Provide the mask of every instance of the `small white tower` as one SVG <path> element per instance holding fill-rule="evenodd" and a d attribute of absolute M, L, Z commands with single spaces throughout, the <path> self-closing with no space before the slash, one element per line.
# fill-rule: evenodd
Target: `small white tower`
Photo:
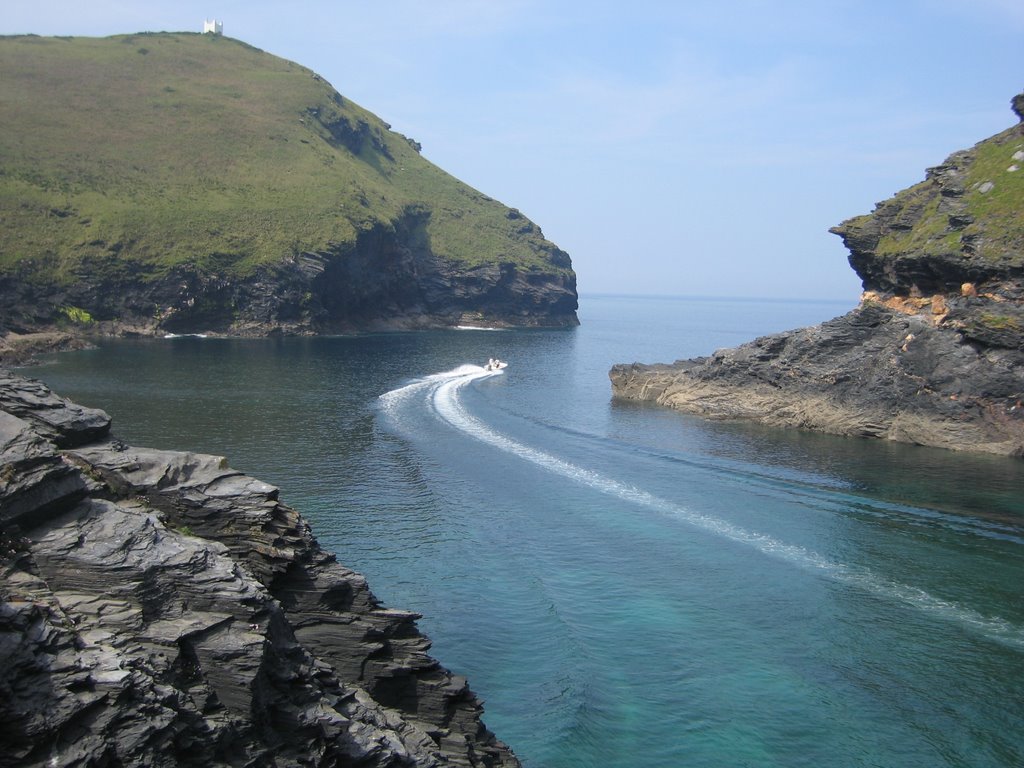
<path fill-rule="evenodd" d="M 204 34 L 209 33 L 216 35 L 223 35 L 223 22 L 215 20 L 204 20 L 203 31 Z"/>

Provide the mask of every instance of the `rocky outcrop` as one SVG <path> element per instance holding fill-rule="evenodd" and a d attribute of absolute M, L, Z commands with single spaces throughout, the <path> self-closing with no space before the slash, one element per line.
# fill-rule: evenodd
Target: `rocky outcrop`
<path fill-rule="evenodd" d="M 815 327 L 764 337 L 735 349 L 718 351 L 712 357 L 653 366 L 617 365 L 609 372 L 615 397 L 648 400 L 709 418 L 754 420 L 774 426 L 804 428 L 836 434 L 867 436 L 953 449 L 1024 456 L 1024 152 L 1024 130 L 1018 125 L 946 160 L 942 165 L 929 170 L 925 181 L 878 205 L 872 214 L 848 220 L 834 229 L 850 250 L 850 262 L 865 286 L 860 306 L 846 315 Z"/>
<path fill-rule="evenodd" d="M 416 629 L 417 614 L 381 607 L 363 579 L 320 548 L 303 518 L 279 500 L 278 489 L 229 468 L 221 457 L 129 447 L 111 436 L 108 416 L 58 398 L 39 383 L 0 372 L 0 745 L 0 764 L 27 766 L 115 765 L 134 766 L 206 765 L 517 766 L 517 759 L 481 724 L 481 706 L 463 679 L 448 672 L 428 655 L 429 641 Z"/>
<path fill-rule="evenodd" d="M 840 435 L 871 437 L 954 449 L 1024 456 L 1024 358 L 1019 351 L 967 343 L 959 331 L 936 326 L 930 318 L 896 311 L 878 302 L 867 302 L 849 314 L 814 327 L 764 337 L 737 348 L 719 351 L 710 357 L 667 365 L 616 365 L 609 374 L 616 397 L 652 401 L 707 418 L 755 420 L 776 427 L 804 428 Z"/>
<path fill-rule="evenodd" d="M 0 365 L 12 366 L 25 365 L 37 360 L 37 356 L 57 352 L 91 347 L 89 340 L 77 334 L 59 331 L 23 334 L 11 333 L 0 336 Z"/>

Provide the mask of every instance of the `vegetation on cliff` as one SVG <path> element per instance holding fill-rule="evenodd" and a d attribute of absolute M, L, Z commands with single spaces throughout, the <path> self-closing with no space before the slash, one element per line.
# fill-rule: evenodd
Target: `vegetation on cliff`
<path fill-rule="evenodd" d="M 418 144 L 339 94 L 312 70 L 218 35 L 147 33 L 101 38 L 0 37 L 0 102 L 3 106 L 0 145 L 0 278 L 36 287 L 54 303 L 53 318 L 77 302 L 99 320 L 126 312 L 125 306 L 106 308 L 91 295 L 186 276 L 199 280 L 248 280 L 274 266 L 307 253 L 347 254 L 364 235 L 377 242 L 390 236 L 400 248 L 424 250 L 450 270 L 464 271 L 511 263 L 520 274 L 539 273 L 573 286 L 570 260 L 521 214 L 464 185 L 420 156 Z M 158 296 L 143 296 L 131 310 L 135 313 L 160 312 L 159 303 L 169 301 L 165 290 Z M 88 296 L 75 295 L 74 287 L 83 279 L 98 287 Z"/>
<path fill-rule="evenodd" d="M 928 170 L 926 180 L 879 204 L 873 213 L 851 219 L 831 230 L 841 236 L 851 252 L 850 263 L 864 282 L 865 289 L 905 293 L 933 293 L 960 289 L 962 283 L 1024 276 L 1024 136 L 1017 125 L 970 148 L 953 154 L 941 164 Z"/>

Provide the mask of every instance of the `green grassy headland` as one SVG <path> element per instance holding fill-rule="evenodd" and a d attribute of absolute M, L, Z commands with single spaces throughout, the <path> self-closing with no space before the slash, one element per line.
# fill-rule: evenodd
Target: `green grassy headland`
<path fill-rule="evenodd" d="M 256 267 L 302 251 L 317 251 L 354 241 L 359 231 L 394 222 L 401 212 L 415 206 L 430 213 L 427 234 L 434 254 L 467 265 L 512 261 L 522 269 L 567 270 L 551 264 L 540 231 L 503 205 L 461 183 L 420 156 L 415 145 L 378 118 L 335 92 L 332 86 L 310 70 L 230 38 L 186 33 L 146 33 L 105 38 L 2 37 L 0 48 L 0 270 L 26 281 L 69 282 L 84 267 L 95 273 L 130 268 L 136 277 L 158 277 L 177 264 L 240 278 Z"/>
<path fill-rule="evenodd" d="M 1015 127 L 975 145 L 973 149 L 953 157 L 961 172 L 956 184 L 962 193 L 956 197 L 963 203 L 953 217 L 961 217 L 964 223 L 958 226 L 950 217 L 951 205 L 944 200 L 932 182 L 926 181 L 901 192 L 885 204 L 905 226 L 887 228 L 875 251 L 878 256 L 922 257 L 955 256 L 963 253 L 986 263 L 1016 265 L 1024 264 L 1024 160 L 1020 159 L 1024 149 L 1024 134 Z"/>

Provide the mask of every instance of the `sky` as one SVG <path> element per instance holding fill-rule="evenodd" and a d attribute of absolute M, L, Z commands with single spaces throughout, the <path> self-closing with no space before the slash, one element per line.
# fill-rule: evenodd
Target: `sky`
<path fill-rule="evenodd" d="M 317 71 L 339 91 L 422 144 L 424 157 L 484 193 L 522 211 L 572 257 L 581 293 L 857 300 L 861 287 L 840 240 L 828 227 L 872 210 L 876 203 L 921 180 L 927 167 L 1016 123 L 1008 101 L 1024 89 L 1024 3 L 1019 0 L 682 0 L 590 0 L 342 0 L 288 3 L 238 0 L 152 2 L 41 0 L 5 3 L 0 12 L 0 34 L 97 36 L 144 31 L 201 31 L 204 18 L 222 20 L 225 34 Z"/>

